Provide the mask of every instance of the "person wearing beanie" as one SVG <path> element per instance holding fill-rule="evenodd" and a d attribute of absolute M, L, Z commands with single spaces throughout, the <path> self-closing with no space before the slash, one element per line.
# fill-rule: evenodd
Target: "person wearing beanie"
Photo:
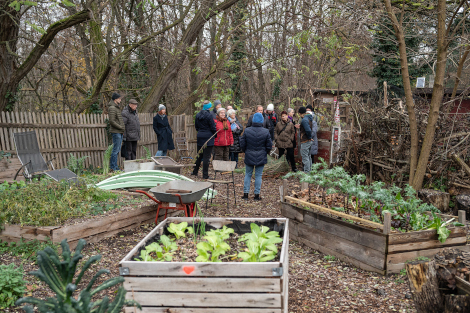
<path fill-rule="evenodd" d="M 210 160 L 212 153 L 215 139 L 213 134 L 217 133 L 215 122 L 210 111 L 209 111 L 212 107 L 212 103 L 207 100 L 203 102 L 203 109 L 196 115 L 195 122 L 195 126 L 197 133 L 197 151 L 203 151 L 199 153 L 196 159 L 195 166 L 193 170 L 192 175 L 197 176 L 201 163 L 203 163 L 203 179 L 209 179 L 209 175 L 208 172 Z"/>
<path fill-rule="evenodd" d="M 263 107 L 262 105 L 258 105 L 256 108 L 255 114 L 256 113 L 261 113 L 264 119 L 263 122 L 263 127 L 267 129 L 270 133 L 271 135 L 272 124 L 271 124 L 269 119 L 265 118 L 265 113 L 263 113 Z M 251 127 L 253 122 L 252 121 L 254 115 L 251 115 L 248 120 L 246 127 L 246 128 Z M 273 135 L 274 133 L 272 132 L 271 140 L 273 140 L 274 139 Z"/>
<path fill-rule="evenodd" d="M 153 121 L 153 129 L 157 136 L 158 145 L 158 149 L 156 155 L 157 156 L 166 156 L 169 149 L 170 150 L 174 150 L 175 148 L 172 135 L 173 133 L 166 114 L 166 107 L 162 104 L 160 104 L 158 113 L 154 116 Z"/>
<path fill-rule="evenodd" d="M 240 147 L 243 152 L 245 152 L 245 157 L 244 161 L 245 165 L 244 192 L 243 200 L 248 200 L 248 195 L 250 191 L 252 174 L 255 172 L 254 200 L 261 200 L 260 194 L 262 182 L 262 175 L 265 164 L 267 164 L 267 156 L 272 148 L 272 142 L 269 130 L 263 127 L 263 123 L 265 119 L 261 113 L 258 112 L 253 115 L 252 122 L 252 127 L 246 128 L 240 140 Z"/>
<path fill-rule="evenodd" d="M 123 110 L 121 114 L 125 125 L 125 130 L 123 135 L 123 139 L 125 150 L 125 160 L 136 160 L 136 155 L 137 143 L 140 138 L 140 123 L 137 111 L 138 102 L 134 99 L 130 99 L 128 105 Z"/>
<path fill-rule="evenodd" d="M 317 123 L 313 120 L 313 116 L 311 114 L 307 114 L 307 111 L 305 107 L 301 107 L 299 110 L 299 114 L 301 118 L 300 127 L 300 150 L 302 158 L 302 161 L 305 173 L 309 173 L 311 170 L 312 159 L 311 158 L 311 149 L 312 145 L 316 144 L 318 148 L 318 143 L 316 139 L 317 127 Z"/>
<path fill-rule="evenodd" d="M 243 127 L 236 117 L 236 111 L 232 109 L 231 109 L 227 111 L 227 116 L 231 126 L 231 129 L 234 143 L 230 147 L 229 149 L 230 153 L 230 161 L 235 161 L 238 165 L 238 161 L 239 153 L 241 153 L 242 152 L 240 146 L 240 137 L 243 131 Z M 236 167 L 237 169 L 237 164 Z"/>
<path fill-rule="evenodd" d="M 214 108 L 211 112 L 211 114 L 214 120 L 217 118 L 217 111 L 222 105 L 220 100 L 215 100 L 214 103 Z"/>
<path fill-rule="evenodd" d="M 291 166 L 293 172 L 298 172 L 295 164 L 294 153 L 295 127 L 293 123 L 289 120 L 287 111 L 283 111 L 281 114 L 281 120 L 277 123 L 274 134 L 277 147 L 279 151 L 279 159 L 286 151 L 286 158 L 288 162 Z"/>
<path fill-rule="evenodd" d="M 271 125 L 270 132 L 272 140 L 274 139 L 274 130 L 276 126 L 278 121 L 278 117 L 276 113 L 274 111 L 274 106 L 271 102 L 271 104 L 268 104 L 265 117 L 267 117 L 269 120 Z"/>
<path fill-rule="evenodd" d="M 312 144 L 310 152 L 311 156 L 312 164 L 315 163 L 315 157 L 318 153 L 318 143 L 316 140 L 316 135 L 314 144 Z M 307 112 L 305 113 L 312 115 L 313 119 L 317 124 L 317 127 L 319 123 L 319 119 L 317 115 L 315 114 L 314 109 L 312 105 L 307 105 L 306 108 Z"/>
<path fill-rule="evenodd" d="M 120 169 L 117 164 L 118 155 L 121 150 L 123 138 L 123 134 L 125 130 L 125 126 L 121 112 L 120 105 L 122 97 L 119 93 L 112 93 L 111 100 L 108 105 L 108 118 L 110 126 L 109 130 L 112 136 L 113 144 L 113 149 L 111 153 L 110 160 L 110 171 L 119 171 Z"/>
<path fill-rule="evenodd" d="M 215 151 L 214 160 L 218 160 L 229 161 L 229 157 L 230 147 L 233 143 L 233 137 L 231 128 L 230 123 L 226 117 L 226 112 L 225 108 L 220 107 L 217 111 L 217 116 L 215 122 L 216 123 L 217 135 L 214 142 Z"/>

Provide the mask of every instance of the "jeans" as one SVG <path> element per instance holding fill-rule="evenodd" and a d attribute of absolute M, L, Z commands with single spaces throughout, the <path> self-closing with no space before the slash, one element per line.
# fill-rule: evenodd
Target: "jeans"
<path fill-rule="evenodd" d="M 166 156 L 167 154 L 167 150 L 158 150 L 155 156 Z"/>
<path fill-rule="evenodd" d="M 244 180 L 244 193 L 249 193 L 250 189 L 251 182 L 251 178 L 253 173 L 253 169 L 255 169 L 255 187 L 254 194 L 260 194 L 261 187 L 262 181 L 262 175 L 264 167 L 264 165 L 258 166 L 254 166 L 246 165 L 245 168 L 246 172 Z"/>
<path fill-rule="evenodd" d="M 127 153 L 126 158 L 126 160 L 135 160 L 136 158 L 137 141 L 126 141 L 125 144 Z"/>
<path fill-rule="evenodd" d="M 282 148 L 278 148 L 279 152 L 279 158 L 281 158 L 286 152 L 286 158 L 289 164 L 291 165 L 292 171 L 295 171 L 296 169 L 295 159 L 294 152 L 294 148 L 285 148 L 287 149 Z"/>
<path fill-rule="evenodd" d="M 121 147 L 123 138 L 123 134 L 116 133 L 112 133 L 113 145 L 113 149 L 110 158 L 110 169 L 114 171 L 120 170 L 117 164 L 117 159 L 118 155 L 121 150 Z"/>
<path fill-rule="evenodd" d="M 234 161 L 237 162 L 238 165 L 239 156 L 239 153 L 230 152 L 230 161 Z M 237 169 L 237 164 L 236 167 Z"/>
<path fill-rule="evenodd" d="M 208 146 L 199 154 L 198 154 L 193 172 L 193 175 L 197 176 L 201 162 L 202 160 L 203 164 L 203 176 L 204 180 L 209 178 L 208 172 L 210 160 L 212 154 L 213 146 Z M 203 146 L 197 146 L 197 151 L 199 151 L 202 147 Z"/>
<path fill-rule="evenodd" d="M 312 146 L 314 142 L 312 141 L 306 141 L 308 142 L 301 143 L 301 153 L 302 161 L 305 173 L 309 173 L 311 171 L 311 167 L 312 163 L 310 151 L 311 147 Z"/>

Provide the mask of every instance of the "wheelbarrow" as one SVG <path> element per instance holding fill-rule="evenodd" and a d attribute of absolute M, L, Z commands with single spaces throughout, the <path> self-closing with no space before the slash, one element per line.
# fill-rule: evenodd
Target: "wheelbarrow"
<path fill-rule="evenodd" d="M 195 202 L 200 200 L 208 188 L 212 187 L 212 183 L 206 182 L 192 182 L 180 180 L 174 180 L 152 188 L 148 191 L 153 194 L 153 196 L 146 192 L 141 190 L 136 190 L 136 192 L 144 194 L 158 204 L 157 213 L 155 221 L 156 225 L 158 218 L 160 209 L 165 209 L 165 220 L 167 217 L 167 209 L 178 210 L 183 210 L 186 217 L 193 217 L 195 213 Z"/>

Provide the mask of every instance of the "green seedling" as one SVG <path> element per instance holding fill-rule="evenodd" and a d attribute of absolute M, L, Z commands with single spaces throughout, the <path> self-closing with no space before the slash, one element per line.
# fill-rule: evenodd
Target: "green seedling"
<path fill-rule="evenodd" d="M 171 252 L 169 251 L 174 251 L 178 248 L 177 244 L 173 241 L 167 236 L 166 235 L 162 235 L 160 238 L 160 242 L 163 246 L 163 250 L 167 253 Z"/>
<path fill-rule="evenodd" d="M 207 232 L 203 238 L 208 241 L 199 242 L 197 245 L 197 252 L 198 256 L 196 259 L 197 262 L 221 262 L 219 256 L 223 255 L 230 250 L 230 247 L 224 240 L 224 236 L 228 236 L 225 239 L 228 239 L 229 233 L 233 233 L 233 229 L 228 228 L 224 231 L 211 231 L 211 233 Z"/>
<path fill-rule="evenodd" d="M 139 258 L 135 258 L 136 261 L 144 261 L 148 262 L 161 261 L 171 261 L 173 253 L 168 252 L 163 249 L 158 243 L 154 242 L 149 245 L 145 247 L 145 250 L 142 250 L 140 256 L 140 260 Z"/>
<path fill-rule="evenodd" d="M 193 227 L 189 226 L 188 228 L 188 223 L 186 222 L 182 222 L 178 224 L 170 223 L 170 224 L 167 229 L 168 229 L 168 231 L 176 236 L 176 239 L 179 239 L 183 237 L 187 237 L 185 235 L 185 231 L 188 231 L 189 234 L 193 234 L 195 232 L 194 231 Z"/>

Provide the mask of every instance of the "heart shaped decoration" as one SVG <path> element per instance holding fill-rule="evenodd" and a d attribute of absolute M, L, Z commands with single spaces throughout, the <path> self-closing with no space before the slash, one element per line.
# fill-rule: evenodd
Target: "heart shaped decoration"
<path fill-rule="evenodd" d="M 195 266 L 184 266 L 183 269 L 184 272 L 189 275 L 190 274 L 195 270 Z"/>

